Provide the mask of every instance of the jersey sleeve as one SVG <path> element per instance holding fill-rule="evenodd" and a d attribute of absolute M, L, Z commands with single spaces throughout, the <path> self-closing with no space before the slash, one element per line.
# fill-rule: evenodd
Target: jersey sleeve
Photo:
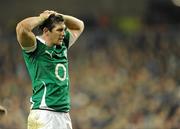
<path fill-rule="evenodd" d="M 23 47 L 21 48 L 25 51 L 23 52 L 29 53 L 35 51 L 35 50 L 37 47 L 37 40 L 34 45 L 35 46 L 27 47 Z"/>
<path fill-rule="evenodd" d="M 37 39 L 36 40 L 36 46 L 32 49 L 26 50 L 28 49 L 22 49 L 23 53 L 23 55 L 24 55 L 28 57 L 34 57 L 39 55 L 43 50 L 43 48 L 41 44 L 43 43 L 39 43 L 41 42 Z"/>

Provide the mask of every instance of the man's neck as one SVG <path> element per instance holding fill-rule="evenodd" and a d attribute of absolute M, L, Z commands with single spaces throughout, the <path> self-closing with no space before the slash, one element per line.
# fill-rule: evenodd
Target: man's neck
<path fill-rule="evenodd" d="M 49 47 L 53 46 L 53 45 L 50 41 L 48 37 L 44 35 L 41 36 L 41 37 L 45 42 L 45 44 Z"/>

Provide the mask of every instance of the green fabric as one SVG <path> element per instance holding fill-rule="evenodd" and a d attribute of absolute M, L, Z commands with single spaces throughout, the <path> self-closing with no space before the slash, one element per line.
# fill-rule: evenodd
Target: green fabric
<path fill-rule="evenodd" d="M 30 77 L 32 81 L 32 88 L 33 92 L 31 100 L 32 100 L 32 109 L 44 109 L 53 110 L 59 112 L 68 112 L 70 109 L 70 98 L 69 89 L 70 91 L 69 83 L 68 64 L 67 53 L 69 41 L 69 37 L 70 37 L 68 32 L 67 31 L 63 42 L 61 46 L 57 46 L 49 47 L 44 44 L 37 39 L 37 47 L 35 51 L 28 53 L 24 52 L 23 50 L 23 55 Z"/>

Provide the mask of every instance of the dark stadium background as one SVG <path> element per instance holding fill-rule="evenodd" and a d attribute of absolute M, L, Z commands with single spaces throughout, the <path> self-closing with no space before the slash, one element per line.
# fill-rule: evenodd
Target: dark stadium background
<path fill-rule="evenodd" d="M 37 15 L 41 12 L 47 9 L 55 10 L 61 13 L 72 15 L 81 19 L 85 22 L 85 31 L 74 46 L 69 51 L 71 83 L 71 89 L 72 105 L 71 116 L 74 129 L 180 129 L 180 72 L 179 68 L 180 64 L 180 7 L 180 0 L 85 0 L 19 0 L 1 0 L 0 5 L 0 93 L 0 104 L 9 110 L 7 116 L 0 118 L 0 129 L 25 129 L 27 117 L 29 112 L 29 98 L 31 94 L 31 83 L 22 58 L 21 51 L 16 39 L 15 30 L 16 24 L 25 17 Z"/>

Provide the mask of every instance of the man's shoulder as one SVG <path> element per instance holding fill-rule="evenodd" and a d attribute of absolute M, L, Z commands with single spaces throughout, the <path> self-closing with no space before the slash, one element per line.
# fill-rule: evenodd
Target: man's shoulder
<path fill-rule="evenodd" d="M 23 54 L 26 58 L 26 56 L 30 57 L 28 56 L 33 57 L 37 56 L 44 51 L 45 46 L 37 37 L 36 39 L 36 47 L 33 51 L 27 52 L 28 51 L 23 51 Z"/>

